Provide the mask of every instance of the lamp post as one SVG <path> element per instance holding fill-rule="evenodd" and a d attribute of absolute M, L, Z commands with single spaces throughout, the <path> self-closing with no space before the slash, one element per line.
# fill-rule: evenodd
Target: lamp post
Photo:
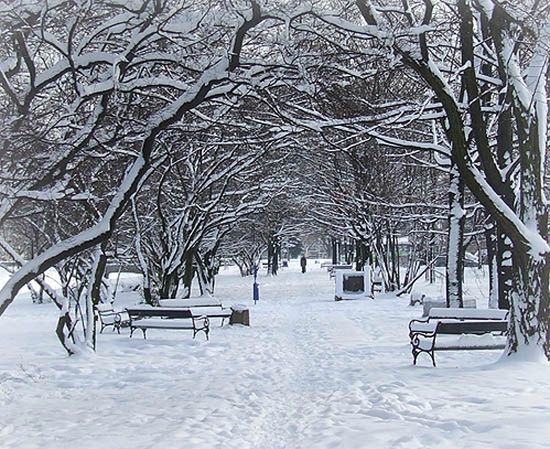
<path fill-rule="evenodd" d="M 253 275 L 254 279 L 253 286 L 253 296 L 254 304 L 256 304 L 259 299 L 259 286 L 257 282 L 258 265 L 254 264 L 253 269 Z"/>

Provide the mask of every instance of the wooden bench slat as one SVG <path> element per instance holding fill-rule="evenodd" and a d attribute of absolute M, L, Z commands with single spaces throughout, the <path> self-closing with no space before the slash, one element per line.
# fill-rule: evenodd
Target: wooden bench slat
<path fill-rule="evenodd" d="M 194 316 L 206 316 L 210 318 L 229 318 L 232 314 L 232 309 L 225 309 L 213 310 L 213 308 L 207 308 L 201 307 L 203 308 L 191 308 L 190 310 Z"/>
<path fill-rule="evenodd" d="M 464 346 L 460 345 L 438 346 L 437 345 L 435 349 L 439 351 L 461 350 L 465 349 L 474 350 L 500 350 L 506 347 L 506 343 L 500 343 L 502 344 L 486 345 Z"/>
<path fill-rule="evenodd" d="M 436 331 L 440 334 L 483 334 L 491 332 L 506 332 L 508 324 L 507 321 L 486 320 L 482 321 L 458 321 L 452 322 L 442 321 L 438 322 Z"/>

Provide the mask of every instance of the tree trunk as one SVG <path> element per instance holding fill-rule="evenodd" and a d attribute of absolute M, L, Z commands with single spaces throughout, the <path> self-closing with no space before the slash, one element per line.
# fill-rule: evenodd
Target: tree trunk
<path fill-rule="evenodd" d="M 463 307 L 463 271 L 464 249 L 463 245 L 464 235 L 465 216 L 464 207 L 464 184 L 456 166 L 453 163 L 451 167 L 449 195 L 448 193 L 449 203 L 448 234 L 447 257 L 446 292 L 447 307 Z"/>
<path fill-rule="evenodd" d="M 519 287 L 512 292 L 513 304 L 511 311 L 511 322 L 509 330 L 507 351 L 508 355 L 518 352 L 528 354 L 530 359 L 539 359 L 544 355 L 548 360 L 550 356 L 550 334 L 549 330 L 550 312 L 550 296 L 549 292 L 550 264 L 549 257 L 543 258 L 532 257 L 526 252 L 516 252 L 515 256 L 518 268 L 515 272 L 514 280 Z M 540 351 L 541 347 L 544 352 Z"/>
<path fill-rule="evenodd" d="M 550 254 L 547 249 L 534 247 L 530 241 L 526 246 L 522 240 L 513 243 L 513 262 L 515 278 L 514 286 L 511 323 L 508 339 L 508 354 L 520 352 L 538 360 L 543 354 L 550 360 Z M 520 186 L 519 217 L 530 231 L 543 237 L 544 241 L 548 243 L 548 207 L 544 192 L 543 172 L 546 141 L 545 131 L 547 126 L 546 118 L 547 106 L 545 100 L 534 113 L 524 110 L 522 102 L 516 101 L 514 111 L 518 126 L 518 140 L 520 152 Z M 544 86 L 536 93 L 546 100 Z"/>
<path fill-rule="evenodd" d="M 499 281 L 497 259 L 497 242 L 496 227 L 494 223 L 493 223 L 486 226 L 484 231 L 485 235 L 487 254 L 488 275 L 489 283 L 489 299 L 488 304 L 489 308 L 499 308 L 499 289 L 498 287 Z"/>
<path fill-rule="evenodd" d="M 356 268 L 355 266 L 356 271 L 362 271 L 367 261 L 367 249 L 365 245 L 362 241 L 356 239 L 355 244 L 355 249 L 356 247 L 355 254 L 355 262 Z"/>
<path fill-rule="evenodd" d="M 184 257 L 184 261 L 183 268 L 184 269 L 182 279 L 181 278 L 183 290 L 181 294 L 181 298 L 189 298 L 191 295 L 192 283 L 195 273 L 193 263 L 195 255 L 195 250 L 189 250 Z M 173 297 L 176 297 L 177 289 L 176 290 Z"/>
<path fill-rule="evenodd" d="M 164 273 L 163 272 L 161 278 L 161 282 L 159 290 L 159 299 L 171 299 L 175 298 L 177 293 L 178 287 L 178 278 L 177 271 L 168 271 Z"/>
<path fill-rule="evenodd" d="M 513 281 L 514 277 L 513 247 L 509 238 L 497 226 L 497 232 L 499 233 L 499 237 L 497 238 L 496 265 L 498 280 L 497 287 L 498 285 L 498 308 L 507 310 L 510 309 L 512 295 L 514 289 L 514 285 Z"/>
<path fill-rule="evenodd" d="M 334 238 L 331 239 L 332 259 L 332 264 L 334 265 L 338 264 L 338 244 L 336 239 Z"/>
<path fill-rule="evenodd" d="M 68 311 L 63 311 L 59 316 L 56 328 L 56 334 L 60 342 L 69 355 L 77 354 L 73 347 L 74 346 L 74 342 L 71 337 L 72 337 L 73 327 L 72 321 L 70 315 Z M 65 328 L 68 331 L 65 334 Z"/>
<path fill-rule="evenodd" d="M 215 264 L 215 254 L 209 250 L 203 253 L 205 254 L 196 253 L 195 259 L 197 263 L 197 278 L 199 282 L 200 294 L 203 295 L 213 295 L 214 293 L 216 269 Z"/>
<path fill-rule="evenodd" d="M 153 304 L 151 284 L 151 274 L 150 263 L 147 259 L 142 250 L 141 239 L 141 232 L 142 232 L 136 205 L 134 197 L 131 202 L 134 221 L 136 231 L 134 247 L 143 278 L 142 283 L 142 288 L 144 300 L 146 304 Z"/>
<path fill-rule="evenodd" d="M 274 235 L 270 235 L 268 242 L 268 252 L 267 256 L 268 262 L 268 274 L 275 276 L 278 274 L 278 266 L 279 262 L 278 258 L 280 245 L 278 240 L 278 236 Z"/>
<path fill-rule="evenodd" d="M 96 307 L 101 301 L 101 290 L 108 258 L 104 251 L 106 247 L 106 242 L 101 244 L 94 259 L 94 264 L 91 272 L 89 276 L 89 285 L 86 297 L 86 314 L 87 322 L 85 330 L 85 339 L 87 347 L 95 351 L 97 344 L 97 312 Z"/>
<path fill-rule="evenodd" d="M 272 272 L 273 276 L 278 274 L 279 262 L 280 248 L 280 244 L 277 237 L 275 238 L 273 255 L 272 268 Z"/>
<path fill-rule="evenodd" d="M 267 248 L 267 265 L 268 263 L 267 271 L 268 275 L 272 275 L 272 266 L 273 252 L 274 250 L 272 241 L 271 236 L 268 241 Z"/>

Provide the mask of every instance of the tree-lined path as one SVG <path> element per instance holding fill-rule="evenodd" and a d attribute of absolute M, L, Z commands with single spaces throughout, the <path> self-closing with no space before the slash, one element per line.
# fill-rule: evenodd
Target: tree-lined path
<path fill-rule="evenodd" d="M 148 341 L 108 332 L 100 337 L 100 351 L 92 357 L 60 358 L 60 349 L 50 331 L 53 306 L 19 302 L 5 315 L 5 323 L 0 329 L 0 402 L 3 418 L 0 442 L 2 448 L 57 449 L 60 444 L 90 449 L 167 447 L 264 449 L 343 448 L 389 449 L 394 448 L 544 448 L 549 437 L 546 417 L 550 411 L 548 370 L 542 366 L 507 363 L 472 368 L 498 361 L 500 352 L 476 353 L 450 353 L 441 355 L 437 371 L 425 364 L 420 368 L 412 368 L 407 332 L 408 319 L 419 316 L 419 308 L 409 308 L 406 300 L 388 296 L 376 300 L 333 302 L 334 288 L 325 271 L 310 264 L 310 270 L 302 276 L 296 259 L 288 270 L 280 271 L 278 280 L 260 275 L 262 297 L 256 306 L 251 303 L 249 279 L 242 279 L 234 269 L 227 269 L 219 275 L 219 294 L 227 303 L 242 302 L 251 309 L 252 327 L 213 327 L 210 343 L 178 331 L 151 331 Z"/>
<path fill-rule="evenodd" d="M 54 332 L 68 355 L 97 350 L 96 306 L 116 297 L 103 278 L 107 263 L 137 267 L 142 274 L 142 298 L 148 304 L 161 298 L 190 297 L 195 280 L 200 295 L 213 295 L 220 263 L 236 263 L 245 277 L 264 256 L 271 274 L 276 275 L 282 258 L 307 247 L 311 236 L 322 237 L 333 249 L 334 262 L 353 263 L 359 271 L 366 263 L 375 264 L 386 290 L 408 293 L 424 269 L 433 280 L 438 261 L 445 261 L 446 306 L 464 306 L 464 265 L 470 263 L 489 265 L 489 305 L 511 311 L 506 354 L 546 361 L 550 356 L 550 277 L 546 159 L 548 119 L 548 10 L 544 2 L 528 0 L 515 5 L 492 1 L 454 1 L 406 0 L 389 8 L 385 0 L 330 1 L 318 4 L 248 0 L 176 3 L 162 0 L 61 2 L 0 2 L 0 234 L 0 260 L 13 274 L 0 291 L 0 315 L 7 311 L 21 288 L 32 288 L 34 301 L 52 300 L 59 309 Z M 59 286 L 43 275 L 54 268 Z"/>

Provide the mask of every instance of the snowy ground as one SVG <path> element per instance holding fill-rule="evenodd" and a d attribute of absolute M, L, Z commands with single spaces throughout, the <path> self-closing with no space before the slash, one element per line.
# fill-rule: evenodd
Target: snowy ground
<path fill-rule="evenodd" d="M 533 449 L 550 447 L 550 368 L 539 365 L 499 362 L 499 351 L 453 352 L 437 354 L 438 368 L 432 369 L 426 357 L 417 368 L 412 366 L 407 333 L 407 321 L 420 315 L 420 308 L 409 307 L 407 299 L 380 297 L 373 301 L 333 301 L 334 287 L 326 272 L 310 261 L 308 274 L 303 275 L 293 266 L 276 278 L 261 278 L 261 301 L 256 305 L 251 304 L 251 280 L 238 278 L 229 268 L 218 277 L 217 295 L 225 304 L 244 303 L 251 308 L 251 327 L 213 327 L 210 342 L 194 340 L 188 331 L 149 330 L 147 341 L 107 332 L 99 336 L 99 350 L 96 356 L 66 358 L 53 334 L 56 313 L 52 305 L 32 305 L 26 297 L 19 298 L 0 319 L 0 449 L 82 449 L 209 448 L 300 449 L 335 448 L 356 449 L 415 448 Z M 481 300 L 484 296 L 485 277 L 471 270 L 467 292 Z"/>

